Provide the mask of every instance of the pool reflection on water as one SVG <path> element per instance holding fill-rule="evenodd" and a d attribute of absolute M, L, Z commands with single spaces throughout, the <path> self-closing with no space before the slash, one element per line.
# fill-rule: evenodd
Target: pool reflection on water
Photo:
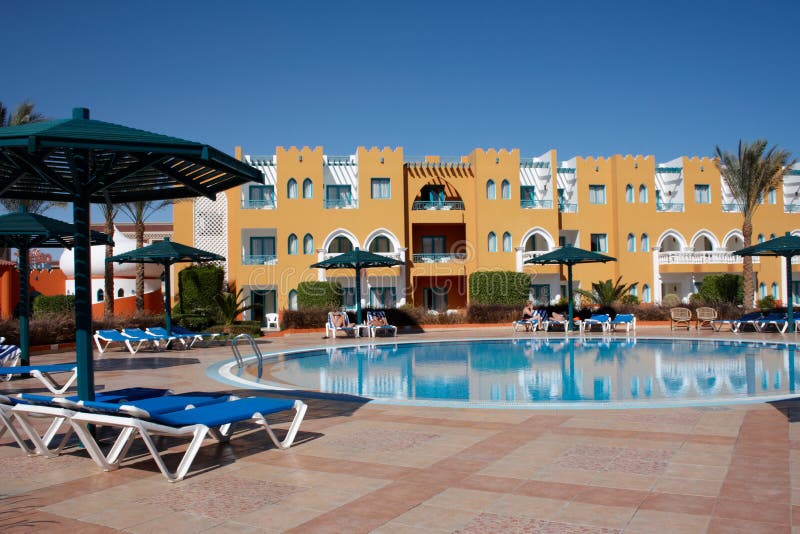
<path fill-rule="evenodd" d="M 470 403 L 499 403 L 598 402 L 621 401 L 626 403 L 772 397 L 795 393 L 795 345 L 786 343 L 593 337 L 558 338 L 527 338 L 342 346 L 280 355 L 260 368 L 252 363 L 242 373 L 254 381 L 289 387 L 332 393 L 402 401 L 450 401 Z"/>

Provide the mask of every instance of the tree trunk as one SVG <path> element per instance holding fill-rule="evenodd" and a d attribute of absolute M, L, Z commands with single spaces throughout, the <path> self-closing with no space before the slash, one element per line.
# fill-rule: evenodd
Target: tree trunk
<path fill-rule="evenodd" d="M 753 275 L 752 256 L 744 256 L 742 269 L 743 277 L 743 303 L 745 310 L 749 310 L 754 309 L 754 290 Z M 745 218 L 742 229 L 744 247 L 750 247 L 752 239 L 752 223 L 749 219 Z"/>
<path fill-rule="evenodd" d="M 104 273 L 104 319 L 112 319 L 114 315 L 114 267 L 112 262 L 106 262 Z M 107 235 L 112 236 L 114 231 L 113 217 L 109 216 L 112 213 L 109 205 L 107 207 L 104 231 Z M 105 246 L 105 255 L 106 259 L 113 256 L 113 248 L 110 244 Z"/>
<path fill-rule="evenodd" d="M 136 286 L 135 291 L 136 295 L 135 299 L 136 309 L 136 315 L 139 316 L 144 315 L 144 263 L 136 263 Z M 143 247 L 144 235 L 144 222 L 140 220 L 135 222 L 135 236 L 137 249 Z"/>

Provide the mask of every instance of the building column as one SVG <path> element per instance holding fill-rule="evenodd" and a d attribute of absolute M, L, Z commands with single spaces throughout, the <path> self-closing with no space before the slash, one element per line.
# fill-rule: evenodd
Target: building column
<path fill-rule="evenodd" d="M 657 246 L 652 248 L 653 264 L 653 281 L 652 294 L 654 303 L 660 303 L 662 299 L 662 286 L 660 273 L 659 254 L 661 248 Z"/>
<path fill-rule="evenodd" d="M 406 265 L 408 248 L 399 248 L 399 253 L 400 255 L 399 260 L 403 262 L 400 268 L 399 280 L 397 287 L 397 297 L 396 306 L 399 307 L 406 304 L 406 269 L 407 271 Z"/>
<path fill-rule="evenodd" d="M 326 281 L 326 270 L 319 267 L 318 272 L 318 281 Z M 320 262 L 325 259 L 325 249 L 321 248 L 317 250 L 317 261 Z"/>
<path fill-rule="evenodd" d="M 524 264 L 523 261 L 523 257 L 524 247 L 515 247 L 516 272 L 523 272 L 523 268 Z"/>

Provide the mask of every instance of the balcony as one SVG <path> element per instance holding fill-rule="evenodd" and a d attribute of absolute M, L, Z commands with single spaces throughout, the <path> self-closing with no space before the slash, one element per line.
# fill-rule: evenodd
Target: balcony
<path fill-rule="evenodd" d="M 564 213 L 577 213 L 578 209 L 577 203 L 565 203 L 559 202 L 558 206 L 559 212 Z"/>
<path fill-rule="evenodd" d="M 785 204 L 784 207 L 784 212 L 787 213 L 800 213 L 800 204 Z"/>
<path fill-rule="evenodd" d="M 724 203 L 720 206 L 722 206 L 722 211 L 727 213 L 734 212 L 743 212 L 743 205 L 740 203 Z"/>
<path fill-rule="evenodd" d="M 447 263 L 460 261 L 464 261 L 466 258 L 466 253 L 431 253 L 427 254 L 413 254 L 413 263 Z"/>
<path fill-rule="evenodd" d="M 400 252 L 372 252 L 375 254 L 382 256 L 400 261 L 405 261 L 404 253 Z M 321 261 L 338 256 L 342 254 L 342 252 L 327 252 L 322 254 L 322 258 Z"/>
<path fill-rule="evenodd" d="M 357 202 L 353 199 L 324 199 L 324 209 L 348 209 L 357 208 Z"/>
<path fill-rule="evenodd" d="M 242 209 L 275 209 L 276 205 L 275 199 L 247 199 L 242 201 Z"/>
<path fill-rule="evenodd" d="M 534 250 L 532 251 L 526 251 L 522 252 L 522 257 L 523 263 L 536 257 L 545 254 L 549 252 L 548 250 Z"/>
<path fill-rule="evenodd" d="M 412 210 L 416 211 L 419 210 L 464 210 L 464 205 L 463 201 L 415 201 L 412 205 Z"/>
<path fill-rule="evenodd" d="M 656 206 L 657 212 L 684 212 L 684 203 L 671 203 L 659 202 Z"/>
<path fill-rule="evenodd" d="M 243 255 L 243 265 L 277 265 L 277 255 Z"/>
<path fill-rule="evenodd" d="M 734 255 L 728 251 L 668 251 L 668 252 L 658 252 L 658 261 L 660 265 L 679 264 L 685 265 L 690 264 L 698 265 L 701 264 L 742 264 L 743 257 Z M 756 256 L 753 259 L 753 263 L 759 263 L 760 258 Z"/>
<path fill-rule="evenodd" d="M 520 199 L 520 207 L 524 209 L 551 209 L 553 204 L 552 200 L 528 199 Z"/>

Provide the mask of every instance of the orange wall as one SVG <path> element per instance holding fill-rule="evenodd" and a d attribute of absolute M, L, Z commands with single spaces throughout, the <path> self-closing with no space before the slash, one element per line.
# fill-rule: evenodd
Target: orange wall
<path fill-rule="evenodd" d="M 135 296 L 127 296 L 120 298 L 118 297 L 114 299 L 114 315 L 117 317 L 125 317 L 132 316 L 136 313 Z M 145 313 L 150 314 L 163 314 L 163 297 L 160 290 L 144 294 L 144 301 Z M 104 311 L 103 302 L 92 304 L 92 313 L 93 319 L 98 320 L 103 318 Z"/>

